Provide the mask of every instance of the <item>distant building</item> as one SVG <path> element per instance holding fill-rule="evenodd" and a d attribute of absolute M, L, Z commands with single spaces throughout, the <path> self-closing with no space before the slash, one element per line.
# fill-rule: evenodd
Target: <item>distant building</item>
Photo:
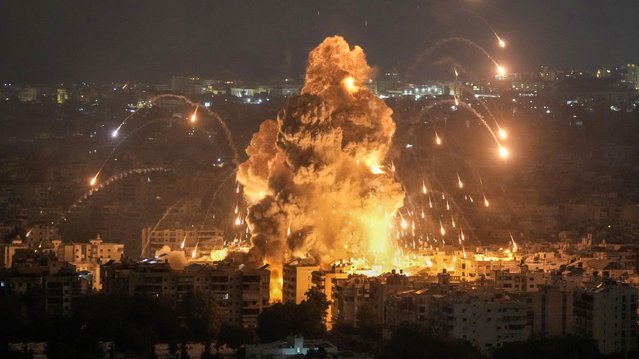
<path fill-rule="evenodd" d="M 197 76 L 172 76 L 170 88 L 175 93 L 183 94 L 187 95 L 191 95 L 195 93 L 202 93 L 201 89 L 202 85 L 200 78 Z"/>
<path fill-rule="evenodd" d="M 34 87 L 27 87 L 23 89 L 18 93 L 18 100 L 22 102 L 35 102 L 38 98 L 38 89 Z"/>
<path fill-rule="evenodd" d="M 102 289 L 100 270 L 100 265 L 111 261 L 116 263 L 122 259 L 124 252 L 124 244 L 104 242 L 98 234 L 95 239 L 91 239 L 88 243 L 63 243 L 59 240 L 52 241 L 53 247 L 53 251 L 59 260 L 71 263 L 77 268 L 77 271 L 85 271 L 90 273 L 92 282 L 93 289 L 98 291 Z"/>
<path fill-rule="evenodd" d="M 27 244 L 20 239 L 15 239 L 10 242 L 6 243 L 0 243 L 0 268 L 11 268 L 13 263 L 13 259 L 17 251 L 21 249 L 26 249 L 28 248 Z"/>
<path fill-rule="evenodd" d="M 548 283 L 550 279 L 550 274 L 542 271 L 528 271 L 526 266 L 522 266 L 519 271 L 503 270 L 498 270 L 494 271 L 495 288 L 510 292 L 528 292 L 537 291 L 539 287 Z"/>
<path fill-rule="evenodd" d="M 150 227 L 142 228 L 141 239 L 142 257 L 151 257 L 155 255 L 155 252 L 166 246 L 173 250 L 185 250 L 189 253 L 197 245 L 198 251 L 204 255 L 213 250 L 222 248 L 224 244 L 224 231 L 215 228 L 195 229 L 185 228 L 159 229 L 153 230 Z"/>
<path fill-rule="evenodd" d="M 32 247 L 42 246 L 46 246 L 50 245 L 53 240 L 60 240 L 61 238 L 58 227 L 47 225 L 36 225 L 29 230 L 26 237 L 26 243 Z"/>

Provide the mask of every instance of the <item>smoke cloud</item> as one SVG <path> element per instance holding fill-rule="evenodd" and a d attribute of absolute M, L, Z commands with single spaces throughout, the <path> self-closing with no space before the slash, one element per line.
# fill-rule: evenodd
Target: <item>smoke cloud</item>
<path fill-rule="evenodd" d="M 294 257 L 313 257 L 318 264 L 326 265 L 338 259 L 358 258 L 372 264 L 390 264 L 396 249 L 393 236 L 396 211 L 403 205 L 404 192 L 400 184 L 395 181 L 392 171 L 384 162 L 395 131 L 391 110 L 366 87 L 371 71 L 362 49 L 357 46 L 351 48 L 343 38 L 336 36 L 326 39 L 309 54 L 305 83 L 300 95 L 290 99 L 287 105 L 278 115 L 276 120 L 266 120 L 254 135 L 246 151 L 249 159 L 238 167 L 237 179 L 243 185 L 245 197 L 250 204 L 247 220 L 252 236 L 253 247 L 249 252 L 249 259 L 256 262 L 264 261 L 277 266 Z"/>
<path fill-rule="evenodd" d="M 160 259 L 165 260 L 169 263 L 170 268 L 174 270 L 182 270 L 188 264 L 188 260 L 186 256 L 184 251 L 181 250 L 177 251 L 173 251 L 169 246 L 165 245 L 163 247 L 155 251 L 155 257 Z"/>

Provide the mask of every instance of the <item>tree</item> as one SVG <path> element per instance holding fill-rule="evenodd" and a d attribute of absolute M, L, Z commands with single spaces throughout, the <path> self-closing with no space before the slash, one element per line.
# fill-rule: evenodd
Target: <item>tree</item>
<path fill-rule="evenodd" d="M 366 340 L 379 341 L 382 336 L 382 327 L 379 323 L 377 319 L 377 311 L 373 304 L 369 303 L 364 303 L 359 307 L 357 314 L 357 328 L 359 333 L 365 341 Z"/>
<path fill-rule="evenodd" d="M 266 309 L 257 317 L 257 334 L 262 341 L 268 342 L 280 339 L 283 339 L 292 334 L 300 334 L 310 338 L 314 338 L 323 337 L 326 333 L 326 328 L 324 322 L 328 307 L 325 294 L 312 290 L 307 293 L 307 299 L 300 304 L 296 304 L 291 302 L 283 303 L 277 303 Z"/>
<path fill-rule="evenodd" d="M 414 358 L 427 357 L 431 359 L 468 358 L 482 358 L 482 354 L 468 342 L 455 340 L 446 340 L 432 337 L 428 332 L 424 326 L 413 324 L 399 326 L 392 334 L 391 339 L 384 347 L 380 357 L 389 359 L 400 358 Z"/>
<path fill-rule="evenodd" d="M 569 335 L 553 338 L 512 343 L 508 343 L 499 348 L 494 351 L 493 356 L 496 359 L 517 357 L 519 359 L 545 358 L 552 359 L 556 358 L 585 359 L 592 359 L 601 358 L 595 342 L 591 339 L 577 336 Z"/>
<path fill-rule="evenodd" d="M 217 346 L 218 348 L 224 345 L 226 345 L 232 348 L 237 349 L 242 345 L 252 340 L 253 336 L 251 332 L 242 326 L 230 323 L 223 323 L 220 328 L 220 332 L 217 339 Z"/>
<path fill-rule="evenodd" d="M 219 332 L 221 321 L 221 313 L 214 297 L 201 292 L 197 291 L 184 297 L 180 307 L 183 316 L 187 327 L 187 335 L 189 338 L 201 341 L 206 341 L 216 336 Z"/>

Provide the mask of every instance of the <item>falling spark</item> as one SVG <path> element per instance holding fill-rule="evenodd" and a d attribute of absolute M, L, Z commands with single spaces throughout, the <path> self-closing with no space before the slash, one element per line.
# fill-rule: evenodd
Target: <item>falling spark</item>
<path fill-rule="evenodd" d="M 190 122 L 192 123 L 196 122 L 197 118 L 197 113 L 199 106 L 200 105 L 196 106 L 195 110 L 191 117 L 190 118 Z"/>
<path fill-rule="evenodd" d="M 100 172 L 96 173 L 94 177 L 91 178 L 89 182 L 90 184 L 90 186 L 95 186 L 95 184 L 96 184 L 99 173 Z"/>
<path fill-rule="evenodd" d="M 119 135 L 118 134 L 120 127 L 116 128 L 111 134 L 112 139 L 113 138 L 115 138 Z"/>
<path fill-rule="evenodd" d="M 428 193 L 427 188 L 424 181 L 422 183 L 422 192 L 423 194 L 427 194 Z"/>
<path fill-rule="evenodd" d="M 486 194 L 483 194 L 484 202 L 485 207 L 489 207 L 490 205 L 490 204 L 485 195 Z"/>
<path fill-rule="evenodd" d="M 402 217 L 401 220 L 401 228 L 403 229 L 407 229 L 408 225 L 407 221 Z"/>
<path fill-rule="evenodd" d="M 500 157 L 504 158 L 504 159 L 509 157 L 509 153 L 508 149 L 500 145 L 499 148 L 499 153 Z"/>
<path fill-rule="evenodd" d="M 501 48 L 505 48 L 506 46 L 506 45 L 505 41 L 501 38 L 499 36 L 497 33 L 494 33 L 498 41 L 498 43 Z"/>
<path fill-rule="evenodd" d="M 185 235 L 182 242 L 181 241 L 180 249 L 184 249 L 187 236 L 187 234 L 185 234 Z"/>
<path fill-rule="evenodd" d="M 458 186 L 461 190 L 463 187 L 463 182 L 462 182 L 460 177 L 458 173 L 457 175 L 458 181 Z"/>
<path fill-rule="evenodd" d="M 508 136 L 507 132 L 500 127 L 498 127 L 498 131 L 499 137 L 503 140 L 505 140 Z"/>
<path fill-rule="evenodd" d="M 192 252 L 191 257 L 192 258 L 194 258 L 192 259 L 196 258 L 197 250 L 199 242 L 197 243 L 196 244 Z"/>
<path fill-rule="evenodd" d="M 435 130 L 435 142 L 437 145 L 441 145 L 442 141 L 437 132 Z"/>
<path fill-rule="evenodd" d="M 446 233 L 445 228 L 444 228 L 442 223 L 440 219 L 440 233 L 443 237 Z"/>
<path fill-rule="evenodd" d="M 287 231 L 287 236 L 290 236 L 291 234 L 291 228 L 289 224 Z"/>

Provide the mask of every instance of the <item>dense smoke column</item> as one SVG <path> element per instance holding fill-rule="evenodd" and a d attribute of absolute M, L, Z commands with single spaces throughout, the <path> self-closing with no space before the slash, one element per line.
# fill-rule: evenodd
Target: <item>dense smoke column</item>
<path fill-rule="evenodd" d="M 247 148 L 248 160 L 240 165 L 237 176 L 250 205 L 247 221 L 252 234 L 253 247 L 249 253 L 250 260 L 278 265 L 295 256 L 311 257 L 324 266 L 337 259 L 363 259 L 369 264 L 391 265 L 396 251 L 393 238 L 395 215 L 403 203 L 404 191 L 383 164 L 395 131 L 391 110 L 367 88 L 362 85 L 368 82 L 371 69 L 366 62 L 363 50 L 356 46 L 352 49 L 343 38 L 336 36 L 326 39 L 310 53 L 305 83 L 300 96 L 293 97 L 279 114 L 276 121 L 268 120 L 263 123 Z"/>

